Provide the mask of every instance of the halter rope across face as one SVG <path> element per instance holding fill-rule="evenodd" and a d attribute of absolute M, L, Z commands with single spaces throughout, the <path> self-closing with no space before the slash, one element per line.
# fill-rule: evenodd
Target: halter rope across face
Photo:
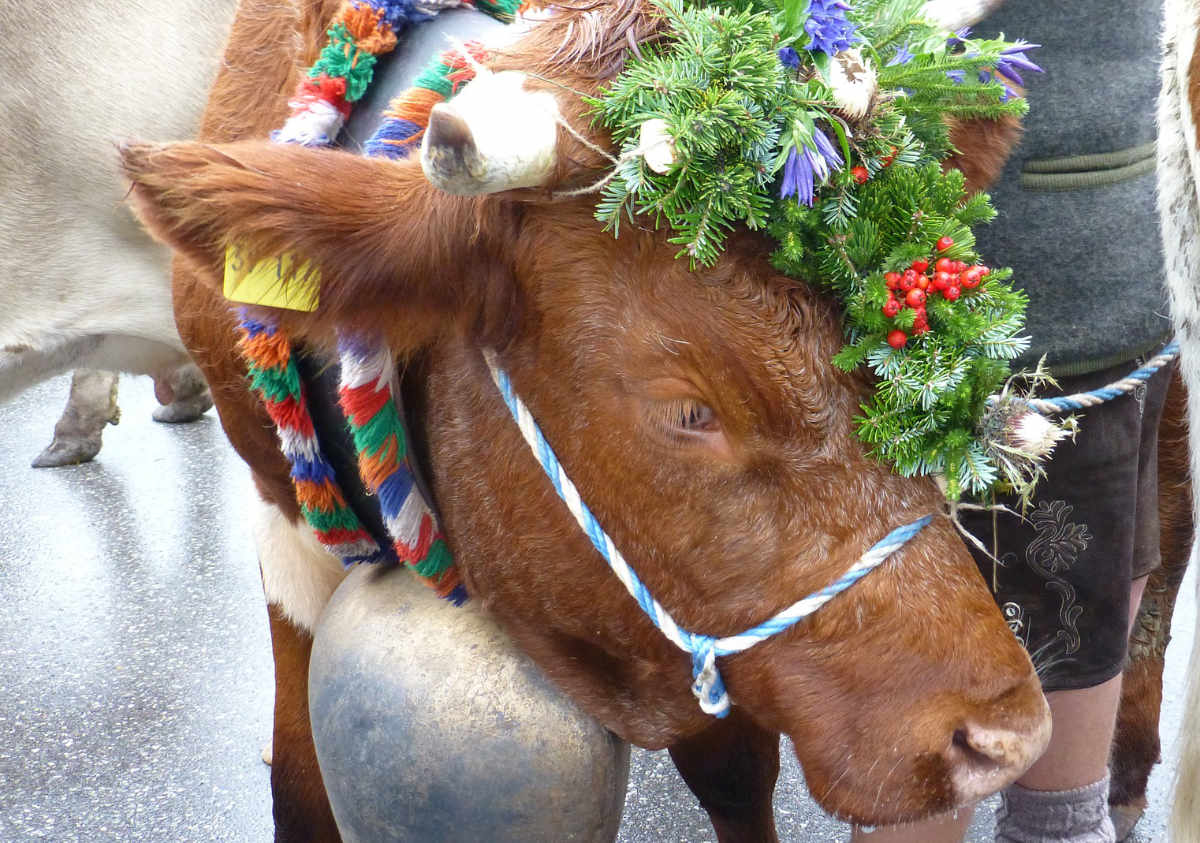
<path fill-rule="evenodd" d="M 577 489 L 565 472 L 527 407 L 515 393 L 507 375 L 497 364 L 494 352 L 486 349 L 484 356 L 494 381 L 526 441 L 557 492 L 594 546 L 650 619 L 670 641 L 692 657 L 694 679 L 692 689 L 703 712 L 720 717 L 728 716 L 731 703 L 715 661 L 716 657 L 743 652 L 758 643 L 793 626 L 873 570 L 933 520 L 931 514 L 894 530 L 873 546 L 836 582 L 805 597 L 758 626 L 736 635 L 720 638 L 690 632 L 680 627 L 641 582 L 583 501 Z"/>

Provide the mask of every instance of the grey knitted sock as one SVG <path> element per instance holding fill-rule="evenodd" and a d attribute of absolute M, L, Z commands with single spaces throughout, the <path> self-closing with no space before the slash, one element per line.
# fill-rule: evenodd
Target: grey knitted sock
<path fill-rule="evenodd" d="M 1107 773 L 1100 781 L 1079 788 L 1065 791 L 1034 791 L 1014 784 L 1002 792 L 1002 802 L 997 811 L 997 825 L 995 839 L 997 843 L 1115 843 L 1115 834 L 1108 808 L 1109 777 Z"/>

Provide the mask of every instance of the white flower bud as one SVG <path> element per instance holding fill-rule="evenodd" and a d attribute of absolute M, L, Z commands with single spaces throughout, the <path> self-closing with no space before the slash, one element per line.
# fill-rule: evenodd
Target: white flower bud
<path fill-rule="evenodd" d="M 830 82 L 837 108 L 851 119 L 860 119 L 867 114 L 874 102 L 878 89 L 877 72 L 857 48 L 841 52 L 834 56 L 830 64 Z"/>
<path fill-rule="evenodd" d="M 1018 418 L 1012 426 L 1012 445 L 1026 454 L 1038 460 L 1048 457 L 1052 452 L 1059 441 L 1067 435 L 1067 431 L 1040 413 L 1030 411 Z"/>
<path fill-rule="evenodd" d="M 660 118 L 653 118 L 640 125 L 639 148 L 647 166 L 656 173 L 663 174 L 667 173 L 676 161 L 676 152 L 672 136 L 670 135 L 666 121 Z"/>

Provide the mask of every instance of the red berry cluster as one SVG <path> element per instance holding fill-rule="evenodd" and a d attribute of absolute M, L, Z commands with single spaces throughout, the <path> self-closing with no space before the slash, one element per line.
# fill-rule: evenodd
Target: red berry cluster
<path fill-rule="evenodd" d="M 926 311 L 927 297 L 940 294 L 945 300 L 954 301 L 961 297 L 963 289 L 976 289 L 991 270 L 982 265 L 969 266 L 963 262 L 941 257 L 936 259 L 932 276 L 926 274 L 931 262 L 923 257 L 914 261 L 908 270 L 885 273 L 885 283 L 889 292 L 887 301 L 882 308 L 883 315 L 893 319 L 906 307 L 916 311 L 911 331 L 915 337 L 930 331 Z M 904 330 L 896 329 L 887 334 L 887 343 L 898 350 L 905 345 L 909 336 Z M 952 238 L 945 236 L 936 241 L 937 252 L 943 252 L 955 245 Z"/>

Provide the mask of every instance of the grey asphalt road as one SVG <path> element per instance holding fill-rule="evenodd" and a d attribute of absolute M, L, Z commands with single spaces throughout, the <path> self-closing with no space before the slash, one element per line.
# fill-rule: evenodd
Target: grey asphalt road
<path fill-rule="evenodd" d="M 227 445 L 212 412 L 197 424 L 174 427 L 152 423 L 153 395 L 148 379 L 122 379 L 122 424 L 108 430 L 97 462 L 67 469 L 33 470 L 28 464 L 46 443 L 66 395 L 68 381 L 60 377 L 0 407 L 0 841 L 266 841 L 272 839 L 267 770 L 258 755 L 270 736 L 272 682 L 267 623 L 249 531 L 246 502 L 253 493 L 246 470 Z M 714 840 L 712 829 L 664 754 L 635 751 L 620 843 L 701 842 Z M 1135 838 L 1142 843 L 1166 841 L 1167 788 L 1173 769 L 1188 647 L 1196 624 L 1194 569 L 1176 615 L 1176 636 L 1169 652 L 1163 723 L 1167 758 L 1152 777 L 1152 806 Z M 775 803 L 782 839 L 796 841 L 846 840 L 848 828 L 824 815 L 805 794 L 801 774 L 787 753 Z M 978 811 L 969 840 L 991 840 L 991 802 Z"/>

